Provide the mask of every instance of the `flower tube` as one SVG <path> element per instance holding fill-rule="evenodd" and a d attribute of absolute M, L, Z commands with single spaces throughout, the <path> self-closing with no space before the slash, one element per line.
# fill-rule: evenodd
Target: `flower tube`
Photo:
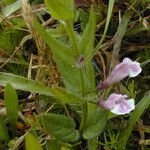
<path fill-rule="evenodd" d="M 108 77 L 103 83 L 101 80 L 97 87 L 97 89 L 104 89 L 110 86 L 110 85 L 120 81 L 129 76 L 130 77 L 135 77 L 140 74 L 142 70 L 140 66 L 140 63 L 135 61 L 132 61 L 132 60 L 128 58 L 124 58 L 122 62 L 115 66 L 115 67 Z"/>

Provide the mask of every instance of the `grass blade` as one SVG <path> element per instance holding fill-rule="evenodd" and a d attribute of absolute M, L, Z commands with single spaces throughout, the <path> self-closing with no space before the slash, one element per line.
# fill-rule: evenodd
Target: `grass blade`
<path fill-rule="evenodd" d="M 86 27 L 82 35 L 81 41 L 79 43 L 79 47 L 81 55 L 87 56 L 90 55 L 93 50 L 94 44 L 95 31 L 96 27 L 96 19 L 95 12 L 93 6 L 91 8 L 90 14 L 89 21 L 86 26 Z"/>
<path fill-rule="evenodd" d="M 91 62 L 91 60 L 98 51 L 102 44 L 105 38 L 106 34 L 108 30 L 109 25 L 111 17 L 114 4 L 115 0 L 109 0 L 108 10 L 107 14 L 109 14 L 107 16 L 105 28 L 101 39 L 92 53 L 93 54 L 88 55 L 86 59 L 79 65 L 80 68 L 87 64 L 90 60 Z"/>
<path fill-rule="evenodd" d="M 128 124 L 127 129 L 123 132 L 121 134 L 117 145 L 117 149 L 120 150 L 124 150 L 130 135 L 132 131 L 133 127 L 135 124 L 137 122 L 144 111 L 145 110 L 149 107 L 150 103 L 150 91 L 148 91 L 143 98 L 136 106 L 136 108 L 131 116 L 129 121 Z"/>
<path fill-rule="evenodd" d="M 5 104 L 6 108 L 7 116 L 9 120 L 10 124 L 11 130 L 14 136 L 16 129 L 16 124 L 18 116 L 18 98 L 16 92 L 12 86 L 12 85 L 8 83 L 5 88 L 4 97 Z"/>
<path fill-rule="evenodd" d="M 0 85 L 5 86 L 6 86 L 8 82 L 10 84 L 16 89 L 32 92 L 36 92 L 37 93 L 46 95 L 54 97 L 54 98 L 59 100 L 59 102 L 68 103 L 80 103 L 84 102 L 84 99 L 77 96 L 66 90 L 62 88 L 56 87 L 51 88 L 44 85 L 33 80 L 30 80 L 26 78 L 19 76 L 7 73 L 1 73 L 0 71 Z"/>

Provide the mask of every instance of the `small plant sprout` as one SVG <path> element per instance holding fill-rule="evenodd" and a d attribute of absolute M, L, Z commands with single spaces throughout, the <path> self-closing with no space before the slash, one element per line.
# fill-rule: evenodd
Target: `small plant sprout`
<path fill-rule="evenodd" d="M 130 113 L 135 108 L 134 99 L 131 99 L 127 100 L 127 95 L 117 94 L 114 93 L 110 95 L 106 101 L 102 99 L 99 99 L 99 103 L 98 101 L 99 106 L 107 110 L 109 110 L 113 113 L 118 115 L 122 115 Z"/>
<path fill-rule="evenodd" d="M 132 60 L 128 58 L 124 58 L 122 62 L 115 66 L 115 67 L 108 77 L 103 83 L 101 80 L 97 87 L 97 89 L 104 89 L 110 86 L 110 85 L 120 81 L 129 76 L 130 77 L 135 77 L 140 74 L 142 70 L 140 66 L 140 63 L 135 61 L 132 61 Z"/>

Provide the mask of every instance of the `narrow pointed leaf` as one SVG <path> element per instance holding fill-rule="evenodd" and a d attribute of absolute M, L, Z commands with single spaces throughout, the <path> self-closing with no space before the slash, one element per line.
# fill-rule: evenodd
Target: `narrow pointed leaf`
<path fill-rule="evenodd" d="M 11 128 L 11 131 L 14 133 L 16 129 L 16 124 L 18 116 L 18 100 L 16 92 L 12 86 L 12 85 L 8 83 L 5 88 L 4 97 L 5 104 L 6 108 L 7 116 L 9 120 Z"/>
<path fill-rule="evenodd" d="M 81 40 L 79 44 L 79 47 L 81 55 L 83 55 L 84 58 L 92 53 L 94 45 L 95 32 L 96 26 L 96 21 L 95 12 L 93 6 L 92 6 L 90 11 L 90 15 L 89 20 L 84 31 L 83 30 L 83 34 Z M 95 80 L 94 69 L 92 63 L 93 62 L 89 62 L 86 66 L 85 69 L 84 76 L 85 90 L 87 94 L 91 93 L 91 92 L 95 91 Z"/>
<path fill-rule="evenodd" d="M 35 27 L 44 41 L 47 43 L 55 57 L 56 61 L 59 61 L 60 58 L 61 60 L 66 62 L 68 64 L 73 65 L 74 61 L 71 50 L 65 45 L 59 41 L 57 40 L 46 32 L 44 28 L 40 25 L 38 21 L 35 20 Z"/>
<path fill-rule="evenodd" d="M 115 42 L 113 47 L 112 58 L 110 68 L 111 69 L 116 65 L 117 61 L 116 61 L 118 57 L 121 45 L 122 39 L 124 36 L 126 32 L 128 25 L 128 24 L 134 13 L 134 12 L 129 9 L 128 8 L 122 17 L 121 22 L 119 24 L 115 37 Z M 136 8 L 141 1 L 139 0 L 133 1 L 135 0 L 131 0 L 133 4 L 134 7 Z"/>
<path fill-rule="evenodd" d="M 84 61 L 79 65 L 80 68 L 84 66 L 89 62 L 91 61 L 91 60 L 98 51 L 100 48 L 105 38 L 106 34 L 108 30 L 109 25 L 111 18 L 112 13 L 115 0 L 109 0 L 109 2 L 107 16 L 105 27 L 102 37 L 94 50 L 93 52 L 92 50 L 92 54 L 88 55 Z"/>
<path fill-rule="evenodd" d="M 45 0 L 45 3 L 48 8 L 48 11 L 49 9 L 51 15 L 54 19 L 61 20 L 72 20 L 74 19 L 75 7 L 74 0 Z"/>
<path fill-rule="evenodd" d="M 89 55 L 93 51 L 94 43 L 95 34 L 96 24 L 96 19 L 94 10 L 93 5 L 91 8 L 89 20 L 84 31 L 82 35 L 81 40 L 79 44 L 79 47 L 82 55 L 85 56 Z"/>
<path fill-rule="evenodd" d="M 19 0 L 17 1 L 12 4 L 7 6 L 2 9 L 2 12 L 5 17 L 8 17 L 9 16 L 21 7 L 21 1 Z"/>
<path fill-rule="evenodd" d="M 35 26 L 40 35 L 43 39 L 48 45 L 53 54 L 55 60 L 58 66 L 62 76 L 63 81 L 67 90 L 77 93 L 79 93 L 80 89 L 80 81 L 79 83 L 80 76 L 79 71 L 75 66 L 75 60 L 71 49 L 70 49 L 65 45 L 61 43 L 46 32 L 44 28 L 36 21 L 35 22 Z"/>
<path fill-rule="evenodd" d="M 6 129 L 2 123 L 0 123 L 0 141 L 7 141 L 9 138 L 8 133 Z"/>
<path fill-rule="evenodd" d="M 62 88 L 56 87 L 57 88 L 53 87 L 54 88 L 47 87 L 44 85 L 33 80 L 30 80 L 26 78 L 19 76 L 7 73 L 4 73 L 0 72 L 0 85 L 5 86 L 6 86 L 7 83 L 9 83 L 16 89 L 32 92 L 34 92 L 46 95 L 51 96 L 57 99 L 61 102 L 66 103 L 74 103 L 78 102 L 81 103 L 85 100 L 69 92 Z"/>
<path fill-rule="evenodd" d="M 148 91 L 143 98 L 136 106 L 136 107 L 129 120 L 127 128 L 120 134 L 119 139 L 117 146 L 117 149 L 122 150 L 124 150 L 130 135 L 131 135 L 133 127 L 139 119 L 142 114 L 150 105 L 150 91 Z"/>

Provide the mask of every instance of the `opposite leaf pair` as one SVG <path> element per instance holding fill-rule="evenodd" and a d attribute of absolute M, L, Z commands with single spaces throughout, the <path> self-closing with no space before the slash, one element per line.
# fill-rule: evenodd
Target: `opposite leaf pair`
<path fill-rule="evenodd" d="M 99 89 L 104 89 L 108 87 L 113 84 L 122 80 L 128 76 L 131 77 L 135 77 L 140 74 L 142 70 L 139 63 L 128 58 L 124 58 L 124 60 L 116 66 L 106 80 L 107 81 L 101 82 L 99 83 L 97 87 Z M 106 101 L 105 101 L 102 99 L 99 100 L 99 106 L 107 110 L 109 110 L 113 113 L 119 115 L 130 113 L 135 107 L 134 103 L 134 99 L 132 99 L 126 100 L 127 96 L 126 95 L 118 94 L 113 93 L 113 94 L 110 95 Z"/>

